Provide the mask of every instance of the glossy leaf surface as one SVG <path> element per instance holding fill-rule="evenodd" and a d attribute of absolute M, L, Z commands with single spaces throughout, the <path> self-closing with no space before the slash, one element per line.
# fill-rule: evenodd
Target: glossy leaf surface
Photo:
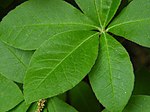
<path fill-rule="evenodd" d="M 111 32 L 117 35 L 125 37 L 127 39 L 137 43 L 143 46 L 150 47 L 150 0 L 133 0 L 119 15 L 110 25 L 108 29 Z"/>
<path fill-rule="evenodd" d="M 98 50 L 98 33 L 93 32 L 79 31 L 71 31 L 54 36 L 44 43 L 42 45 L 34 54 L 31 60 L 31 62 L 25 78 L 25 83 L 24 88 L 25 98 L 28 103 L 30 103 L 37 100 L 50 97 L 55 96 L 68 90 L 72 88 L 80 82 L 87 74 L 90 70 L 94 64 L 97 56 Z"/>
<path fill-rule="evenodd" d="M 106 27 L 115 14 L 120 4 L 121 0 L 76 0 L 76 1 L 81 9 L 85 14 L 86 15 L 88 15 L 86 16 L 92 19 L 90 20 L 96 21 L 94 22 L 99 23 L 99 27 L 103 28 Z"/>
<path fill-rule="evenodd" d="M 123 110 L 129 99 L 132 92 L 134 81 L 134 76 L 132 66 L 128 55 L 126 51 L 119 42 L 117 42 L 114 38 L 109 35 L 104 33 L 100 38 L 100 44 L 99 55 L 96 63 L 94 67 L 89 75 L 91 85 L 98 99 L 102 104 L 104 106 L 110 111 L 119 112 Z M 123 70 L 122 68 L 123 66 Z"/>
<path fill-rule="evenodd" d="M 8 14 L 2 21 L 0 25 L 0 36 L 2 40 L 12 46 L 22 49 L 28 50 L 32 50 L 38 48 L 44 41 L 48 39 L 53 35 L 58 34 L 58 33 L 70 30 L 78 30 L 82 29 L 83 30 L 92 29 L 96 27 L 92 21 L 82 14 L 79 10 L 62 0 L 31 0 L 22 4 Z"/>

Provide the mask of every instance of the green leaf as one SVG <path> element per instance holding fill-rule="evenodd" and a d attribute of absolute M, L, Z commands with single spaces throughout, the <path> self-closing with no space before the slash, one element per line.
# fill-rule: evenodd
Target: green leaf
<path fill-rule="evenodd" d="M 101 112 L 111 112 L 109 111 L 106 109 L 105 109 Z"/>
<path fill-rule="evenodd" d="M 0 112 L 4 112 L 9 110 L 16 106 L 18 104 L 23 100 L 23 96 L 20 90 L 19 89 L 19 88 L 16 84 L 11 81 L 7 79 L 1 74 L 0 75 Z"/>
<path fill-rule="evenodd" d="M 27 67 L 29 64 L 30 59 L 33 53 L 32 51 L 24 51 L 16 49 L 7 45 L 0 41 L 0 58 L 1 56 L 0 61 L 0 72 L 7 78 L 17 82 L 22 83 L 24 78 L 24 77 Z"/>
<path fill-rule="evenodd" d="M 50 97 L 55 96 L 68 90 L 72 88 L 80 82 L 86 75 L 94 64 L 97 56 L 98 50 L 98 33 L 87 31 L 89 32 L 83 31 L 71 31 L 69 32 L 63 33 L 55 36 L 51 38 L 47 41 L 43 43 L 39 49 L 35 52 L 31 60 L 31 62 L 25 78 L 24 90 L 25 98 L 28 103 L 30 103 L 37 100 Z"/>
<path fill-rule="evenodd" d="M 150 95 L 150 85 L 149 87 L 150 83 L 150 70 L 149 72 L 146 68 L 142 67 L 139 71 L 135 72 L 135 84 L 133 94 L 140 95 Z"/>
<path fill-rule="evenodd" d="M 31 104 L 28 110 L 26 111 L 29 112 L 36 112 L 37 110 L 38 105 L 36 101 L 35 103 Z"/>
<path fill-rule="evenodd" d="M 26 112 L 30 105 L 26 105 L 24 100 L 23 102 L 22 102 L 13 109 L 8 112 Z"/>
<path fill-rule="evenodd" d="M 74 108 L 69 105 L 62 100 L 58 99 L 60 98 L 55 97 L 54 98 L 48 99 L 45 104 L 43 112 L 77 112 Z M 33 112 L 37 111 L 38 105 L 37 103 L 33 103 L 30 107 L 27 112 Z"/>
<path fill-rule="evenodd" d="M 97 7 L 94 5 L 96 5 L 94 0 L 83 0 L 85 1 L 81 0 L 75 0 L 78 5 L 86 16 L 96 23 L 97 25 L 101 24 L 99 22 L 98 13 L 95 7 Z"/>
<path fill-rule="evenodd" d="M 87 83 L 84 82 L 80 82 L 76 87 L 69 91 L 70 104 L 76 108 L 79 112 L 100 112 L 98 111 L 102 110 L 102 108 L 100 104 L 96 98 L 93 92 L 92 91 L 92 90 Z"/>
<path fill-rule="evenodd" d="M 0 25 L 0 38 L 5 42 L 12 46 L 22 49 L 28 50 L 32 50 L 38 48 L 43 42 L 51 37 L 56 34 L 70 30 L 81 30 L 79 29 L 86 30 L 91 30 L 94 28 L 96 28 L 95 24 L 77 9 L 69 4 L 62 0 L 30 0 L 17 7 L 17 8 L 9 13 L 3 20 Z"/>
<path fill-rule="evenodd" d="M 79 112 L 77 111 L 72 107 L 66 103 L 56 97 L 49 99 L 48 102 L 48 107 L 47 107 L 49 112 Z"/>
<path fill-rule="evenodd" d="M 43 112 L 48 112 L 48 109 L 46 108 L 44 108 Z"/>
<path fill-rule="evenodd" d="M 103 28 L 106 27 L 111 20 L 115 14 L 121 2 L 121 0 L 96 0 L 97 2 L 97 6 L 100 19 L 101 22 L 103 26 Z"/>
<path fill-rule="evenodd" d="M 104 33 L 100 38 L 100 44 L 99 55 L 97 61 L 90 74 L 89 75 L 91 85 L 98 99 L 102 104 L 102 105 L 106 107 L 109 111 L 118 112 L 122 111 L 129 99 L 133 88 L 134 80 L 134 76 L 132 67 L 129 56 L 128 55 L 126 51 L 114 38 L 109 35 Z"/>
<path fill-rule="evenodd" d="M 99 22 L 100 27 L 102 28 L 106 27 L 115 14 L 120 4 L 121 0 L 75 0 L 78 4 L 82 11 L 90 18 L 97 23 Z"/>
<path fill-rule="evenodd" d="M 142 95 L 135 95 L 137 96 L 132 96 L 128 104 L 124 110 L 123 112 L 150 112 L 150 96 Z"/>
<path fill-rule="evenodd" d="M 107 30 L 117 35 L 125 37 L 127 39 L 137 43 L 144 46 L 149 47 L 150 47 L 150 0 L 133 0 L 120 14 L 116 19 L 112 22 Z"/>

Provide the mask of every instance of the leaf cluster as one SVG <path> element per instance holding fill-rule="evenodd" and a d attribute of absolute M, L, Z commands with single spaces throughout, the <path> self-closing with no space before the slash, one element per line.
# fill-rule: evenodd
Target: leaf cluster
<path fill-rule="evenodd" d="M 150 102 L 149 89 L 143 89 L 145 82 L 135 83 L 135 87 L 134 89 L 135 76 L 130 57 L 127 51 L 118 39 L 114 38 L 117 36 L 122 39 L 122 37 L 128 40 L 145 47 L 150 47 L 150 0 L 130 0 L 127 6 L 120 11 L 117 12 L 122 0 L 74 0 L 74 5 L 62 0 L 30 0 L 23 3 L 7 14 L 0 23 L 0 105 L 0 111 L 3 112 L 7 111 L 12 112 L 31 112 L 36 111 L 39 105 L 35 103 L 42 99 L 47 102 L 42 104 L 41 111 L 46 112 L 100 112 L 150 112 Z M 149 74 L 149 72 L 145 72 L 145 74 Z M 66 103 L 68 101 L 70 105 Z"/>

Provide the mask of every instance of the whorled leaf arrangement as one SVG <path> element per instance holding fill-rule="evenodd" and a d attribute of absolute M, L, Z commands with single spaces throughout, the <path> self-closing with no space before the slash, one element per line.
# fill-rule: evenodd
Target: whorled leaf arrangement
<path fill-rule="evenodd" d="M 98 100 L 107 110 L 103 111 L 119 112 L 123 111 L 131 96 L 134 84 L 134 75 L 132 66 L 130 59 L 126 50 L 111 34 L 122 36 L 127 39 L 143 46 L 150 47 L 150 0 L 133 0 L 128 6 L 124 8 L 118 16 L 114 20 L 113 18 L 122 0 L 75 0 L 80 9 L 80 10 L 74 7 L 70 4 L 62 0 L 31 0 L 22 4 L 12 11 L 4 18 L 0 24 L 0 38 L 2 42 L 0 42 L 0 50 L 3 61 L 7 60 L 6 64 L 1 63 L 0 68 L 0 72 L 5 76 L 11 80 L 19 82 L 22 82 L 25 71 L 26 73 L 23 84 L 23 88 L 25 101 L 29 104 L 40 99 L 50 98 L 56 96 L 69 90 L 76 85 L 88 74 L 91 86 Z M 48 105 L 48 110 L 59 112 L 64 108 L 64 112 L 76 112 L 76 110 L 63 102 L 56 98 L 53 98 L 47 101 L 53 105 Z M 13 68 L 14 77 L 11 76 L 11 72 L 7 72 L 11 65 Z M 2 76 L 0 80 L 2 80 L 6 83 L 9 82 Z M 21 102 L 21 95 L 15 103 L 17 105 L 20 100 Z M 32 51 L 21 51 L 23 50 L 36 50 L 32 56 Z M 147 96 L 136 96 L 140 100 Z M 21 105 L 27 110 L 26 106 L 23 101 Z M 130 110 L 130 105 L 125 109 Z M 144 101 L 150 102 L 149 98 Z M 134 96 L 131 101 L 137 98 Z M 17 91 L 16 86 L 13 91 Z M 28 65 L 29 59 L 31 64 Z M 0 88 L 0 92 L 4 87 Z M 8 87 L 8 91 L 12 89 Z M 9 46 L 15 47 L 13 49 Z M 20 71 L 16 72 L 18 68 Z M 4 110 L 8 110 L 1 108 Z"/>

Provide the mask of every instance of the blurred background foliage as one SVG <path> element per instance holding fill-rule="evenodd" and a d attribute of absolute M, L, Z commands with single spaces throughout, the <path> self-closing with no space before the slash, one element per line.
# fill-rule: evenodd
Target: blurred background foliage
<path fill-rule="evenodd" d="M 131 60 L 133 64 L 135 76 L 135 87 L 133 93 L 133 94 L 140 95 L 150 95 L 150 49 L 148 48 L 143 47 L 127 40 L 122 37 L 121 39 L 118 39 L 118 37 L 114 35 L 121 43 L 126 49 L 128 52 L 130 56 Z M 76 102 L 76 98 L 77 98 L 81 99 L 87 92 L 91 91 L 92 92 L 90 92 L 91 97 L 94 97 L 91 95 L 92 93 L 93 95 L 92 90 L 90 90 L 90 84 L 89 86 L 84 84 L 82 86 L 80 82 L 79 86 L 76 87 L 68 93 L 66 94 L 69 94 L 68 98 L 70 95 L 72 96 L 71 99 L 68 99 L 67 102 L 74 105 L 79 110 L 82 112 L 82 111 L 86 111 L 81 109 L 83 109 L 82 106 L 78 105 L 80 102 L 80 104 L 82 103 L 84 107 L 85 106 L 83 102 L 84 102 L 82 99 L 81 103 L 78 99 Z M 15 8 L 15 7 L 24 2 L 28 0 L 0 0 L 0 20 L 1 22 L 2 18 L 6 16 L 8 12 L 9 12 Z M 116 17 L 121 11 L 124 8 L 131 2 L 133 1 L 131 0 L 122 0 L 122 2 L 115 16 Z M 71 4 L 75 7 L 79 8 L 75 2 L 73 1 L 75 0 L 64 0 L 67 2 Z M 88 83 L 88 79 L 87 77 L 83 80 Z M 80 91 L 79 90 L 81 91 L 77 94 L 80 96 L 76 96 L 76 91 Z M 91 101 L 97 103 L 96 96 L 94 101 Z M 87 89 L 82 87 L 87 87 Z M 100 107 L 95 107 L 98 108 Z M 90 100 L 89 102 L 91 102 Z"/>

